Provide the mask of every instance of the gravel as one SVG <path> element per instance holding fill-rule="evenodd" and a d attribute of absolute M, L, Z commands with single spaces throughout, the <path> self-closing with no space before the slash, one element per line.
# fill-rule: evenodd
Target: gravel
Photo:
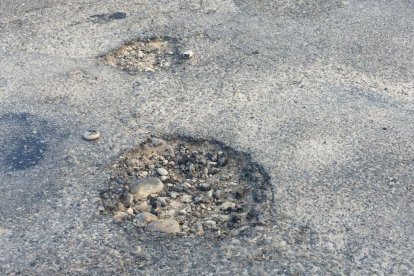
<path fill-rule="evenodd" d="M 142 143 L 140 147 L 122 155 L 118 164 L 113 164 L 114 169 L 109 186 L 114 187 L 105 193 L 111 200 L 104 200 L 109 212 L 125 212 L 130 205 L 141 219 L 140 212 L 149 212 L 158 219 L 171 219 L 178 222 L 181 226 L 181 230 L 173 231 L 166 226 L 169 230 L 161 231 L 169 233 L 181 233 L 181 235 L 198 236 L 207 234 L 211 236 L 225 236 L 234 233 L 237 228 L 254 228 L 256 224 L 266 225 L 266 218 L 271 219 L 269 207 L 271 203 L 271 192 L 267 182 L 268 178 L 256 168 L 252 168 L 247 157 L 232 150 L 207 141 L 194 141 L 182 139 L 164 140 L 153 137 Z M 170 182 L 164 185 L 156 175 L 169 176 Z M 265 200 L 260 202 L 254 199 L 257 193 L 257 186 Z M 145 227 L 146 223 L 135 223 L 135 226 Z M 151 226 L 158 225 L 161 230 L 165 222 Z M 165 168 L 159 167 L 160 163 L 167 164 Z M 207 229 L 201 229 L 199 225 L 204 225 Z M 129 166 L 134 159 L 134 167 Z M 120 179 L 127 179 L 127 181 L 116 181 Z M 118 216 L 114 217 L 119 220 Z"/>

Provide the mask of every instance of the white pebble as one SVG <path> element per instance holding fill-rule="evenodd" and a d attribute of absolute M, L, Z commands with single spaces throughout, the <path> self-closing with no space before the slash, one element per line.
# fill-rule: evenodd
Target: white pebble
<path fill-rule="evenodd" d="M 100 136 L 100 134 L 98 130 L 90 130 L 86 131 L 83 135 L 83 138 L 90 141 L 98 139 Z"/>
<path fill-rule="evenodd" d="M 168 171 L 166 169 L 162 168 L 158 168 L 156 169 L 158 174 L 162 176 L 166 176 L 168 175 Z"/>

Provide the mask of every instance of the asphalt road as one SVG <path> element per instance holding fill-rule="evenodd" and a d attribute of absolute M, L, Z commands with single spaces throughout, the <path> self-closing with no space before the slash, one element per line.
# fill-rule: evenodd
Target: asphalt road
<path fill-rule="evenodd" d="M 183 1 L 1 0 L 0 8 L 0 275 L 118 275 L 309 275 L 343 274 L 354 275 L 414 275 L 414 2 L 410 0 L 392 1 L 341 1 L 309 0 L 297 1 L 221 0 Z M 274 223 L 259 228 L 251 235 L 220 239 L 171 237 L 137 233 L 131 225 L 114 223 L 110 218 L 99 213 L 95 199 L 104 188 L 112 165 L 124 150 L 132 149 L 150 134 L 179 135 L 218 140 L 237 150 L 249 153 L 270 175 L 274 193 Z M 131 39 L 164 36 L 176 39 L 180 50 L 194 50 L 194 58 L 167 70 L 129 74 L 104 63 L 102 55 Z M 96 142 L 82 140 L 83 131 L 97 127 L 103 136 Z"/>

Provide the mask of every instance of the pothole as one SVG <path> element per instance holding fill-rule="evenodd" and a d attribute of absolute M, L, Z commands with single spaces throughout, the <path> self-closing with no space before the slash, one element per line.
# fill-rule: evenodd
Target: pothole
<path fill-rule="evenodd" d="M 273 200 L 273 195 L 269 177 L 261 166 L 257 163 L 252 161 L 248 154 L 238 152 L 218 142 L 187 138 L 161 139 L 153 137 L 142 143 L 139 148 L 121 155 L 119 161 L 113 165 L 108 187 L 101 195 L 104 209 L 102 211 L 110 214 L 115 221 L 121 221 L 132 224 L 140 230 L 173 234 L 184 236 L 234 236 L 251 231 L 257 226 L 265 226 L 272 220 L 271 211 Z"/>
<path fill-rule="evenodd" d="M 180 61 L 180 57 L 178 53 L 176 40 L 168 37 L 158 37 L 154 38 L 142 39 L 132 41 L 110 52 L 104 56 L 105 61 L 112 66 L 118 67 L 128 72 L 153 72 L 162 69 L 166 69 L 171 67 Z"/>

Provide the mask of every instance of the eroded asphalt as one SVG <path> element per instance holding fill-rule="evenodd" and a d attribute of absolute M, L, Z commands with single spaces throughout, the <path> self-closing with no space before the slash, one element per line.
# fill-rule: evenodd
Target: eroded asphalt
<path fill-rule="evenodd" d="M 243 275 L 388 274 L 408 275 L 414 273 L 413 241 L 414 112 L 413 97 L 414 3 L 410 1 L 276 1 L 237 0 L 231 1 L 105 1 L 91 0 L 57 1 L 45 0 L 21 1 L 3 0 L 0 4 L 0 253 L 0 270 L 2 275 L 60 274 L 105 275 L 121 274 L 188 275 L 239 274 Z M 153 133 L 163 135 L 180 135 L 217 140 L 237 150 L 248 153 L 265 168 L 270 177 L 274 192 L 274 223 L 258 229 L 250 235 L 219 239 L 175 237 L 137 233 L 131 225 L 115 223 L 108 217 L 100 214 L 95 201 L 109 176 L 110 167 L 123 151 L 133 148 Z M 176 39 L 180 50 L 191 49 L 195 53 L 193 59 L 166 70 L 130 74 L 105 64 L 101 56 L 134 38 L 169 37 Z M 96 142 L 82 140 L 83 131 L 97 127 L 103 136 Z"/>

